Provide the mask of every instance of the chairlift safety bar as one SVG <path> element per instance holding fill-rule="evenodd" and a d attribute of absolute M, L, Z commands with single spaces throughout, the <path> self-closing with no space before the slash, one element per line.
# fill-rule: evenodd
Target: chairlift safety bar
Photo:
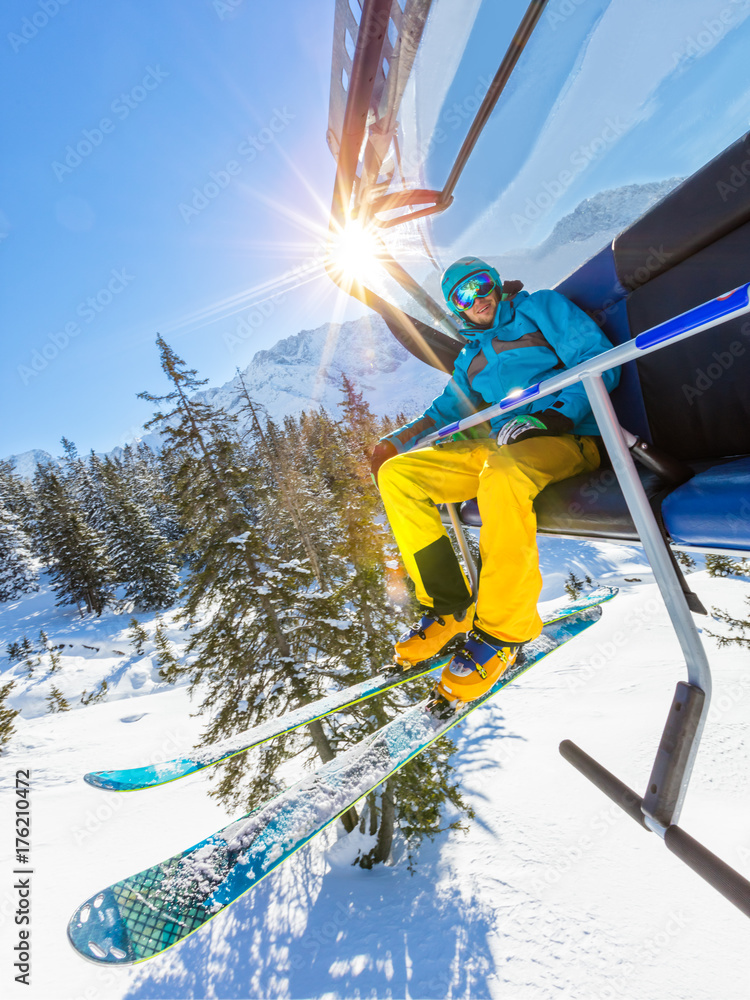
<path fill-rule="evenodd" d="M 560 391 L 588 376 L 594 376 L 672 344 L 750 312 L 750 281 L 725 294 L 712 299 L 649 329 L 638 335 L 631 341 L 617 346 L 558 375 L 528 387 L 477 413 L 443 427 L 422 439 L 417 447 L 425 447 L 529 402 Z"/>

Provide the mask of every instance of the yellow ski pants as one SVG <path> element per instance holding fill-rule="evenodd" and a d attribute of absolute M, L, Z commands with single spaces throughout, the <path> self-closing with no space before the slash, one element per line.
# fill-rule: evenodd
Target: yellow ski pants
<path fill-rule="evenodd" d="M 534 499 L 544 486 L 599 467 L 599 454 L 594 438 L 563 435 L 533 437 L 511 445 L 499 446 L 494 439 L 451 442 L 393 456 L 380 467 L 378 481 L 385 509 L 407 570 L 416 587 L 416 596 L 422 606 L 445 614 L 463 611 L 471 602 L 471 591 L 435 505 L 477 498 L 482 524 L 480 535 L 481 571 L 475 623 L 485 632 L 506 642 L 523 642 L 536 637 L 543 627 L 536 607 L 542 584 L 538 561 Z"/>

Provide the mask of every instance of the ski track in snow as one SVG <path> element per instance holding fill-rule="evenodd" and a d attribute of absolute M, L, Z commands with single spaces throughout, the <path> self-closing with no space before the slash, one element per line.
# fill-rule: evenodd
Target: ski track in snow
<path fill-rule="evenodd" d="M 0 759 L 0 834 L 6 887 L 12 870 L 10 788 L 16 767 L 32 767 L 33 947 L 31 988 L 15 985 L 6 968 L 10 997 L 134 1000 L 186 997 L 239 998 L 499 998 L 511 1000 L 632 1000 L 743 1000 L 748 996 L 747 920 L 563 761 L 556 750 L 561 739 L 571 738 L 639 792 L 644 788 L 675 684 L 684 674 L 679 648 L 640 548 L 540 538 L 540 557 L 545 580 L 543 602 L 560 597 L 568 571 L 622 588 L 597 625 L 533 669 L 452 731 L 462 789 L 477 815 L 466 831 L 445 832 L 413 853 L 411 875 L 407 846 L 397 837 L 392 863 L 367 872 L 350 864 L 369 837 L 333 826 L 287 861 L 252 891 L 179 946 L 139 967 L 110 970 L 82 962 L 66 942 L 66 921 L 85 897 L 198 841 L 235 819 L 206 794 L 212 785 L 210 770 L 158 789 L 123 795 L 91 789 L 79 779 L 85 771 L 173 758 L 198 741 L 203 725 L 184 689 L 159 683 L 151 648 L 136 657 L 124 637 L 128 616 L 81 619 L 72 609 L 57 609 L 47 591 L 0 606 L 0 647 L 44 628 L 53 642 L 67 642 L 59 672 L 11 670 L 18 682 L 12 703 L 23 710 L 12 752 Z M 746 805 L 750 774 L 746 736 L 750 712 L 747 650 L 719 648 L 705 636 L 714 674 L 714 702 L 680 824 L 745 875 L 750 872 L 750 816 Z M 706 605 L 746 614 L 747 579 L 712 579 L 700 570 L 689 578 Z M 6 956 L 13 938 L 9 890 L 0 890 L 0 932 Z M 71 700 L 72 712 L 43 715 L 52 682 Z M 96 688 L 103 679 L 111 680 L 110 696 L 100 704 L 78 707 L 80 692 Z M 169 636 L 179 650 L 187 639 L 164 614 Z M 719 623 L 698 619 L 700 625 L 721 632 Z"/>

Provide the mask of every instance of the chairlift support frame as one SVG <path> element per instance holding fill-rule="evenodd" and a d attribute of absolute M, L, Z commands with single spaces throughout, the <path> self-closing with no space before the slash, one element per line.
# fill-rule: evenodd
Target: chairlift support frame
<path fill-rule="evenodd" d="M 710 704 L 711 672 L 677 569 L 632 460 L 633 436 L 621 427 L 601 375 L 606 371 L 750 312 L 750 282 L 652 328 L 598 356 L 423 439 L 422 446 L 450 438 L 455 433 L 580 381 L 585 389 L 615 473 L 679 641 L 687 669 L 688 680 L 678 682 L 643 798 L 568 739 L 560 743 L 560 754 L 645 829 L 658 834 L 671 851 L 749 917 L 750 882 L 677 826 Z M 396 0 L 363 0 L 356 47 L 349 74 L 350 83 L 343 114 L 340 93 L 334 98 L 334 88 L 341 83 L 342 24 L 354 21 L 347 0 L 337 0 L 332 79 L 332 117 L 328 141 L 338 161 L 330 225 L 332 239 L 353 216 L 388 227 L 448 208 L 459 176 L 548 0 L 533 0 L 477 113 L 442 191 L 411 190 L 389 193 L 378 175 L 396 128 L 396 114 L 432 0 L 407 0 L 403 13 Z M 356 281 L 347 291 L 381 314 L 399 341 L 429 364 L 450 371 L 449 356 L 460 336 L 442 322 L 443 334 L 416 320 Z M 403 63 L 399 89 L 391 86 L 388 115 L 377 118 L 384 92 L 383 52 L 390 44 L 390 67 L 397 63 L 401 26 L 415 10 L 418 14 Z M 438 306 L 394 260 L 392 268 L 386 258 L 385 267 L 434 316 Z M 476 574 L 464 529 L 454 504 L 448 506 L 449 514 L 475 590 Z M 404 206 L 418 210 L 390 220 L 377 220 L 376 214 Z M 387 38 L 389 18 L 400 31 L 395 46 Z M 332 279 L 341 284 L 340 275 L 328 268 Z M 338 121 L 333 116 L 334 102 L 338 110 Z"/>

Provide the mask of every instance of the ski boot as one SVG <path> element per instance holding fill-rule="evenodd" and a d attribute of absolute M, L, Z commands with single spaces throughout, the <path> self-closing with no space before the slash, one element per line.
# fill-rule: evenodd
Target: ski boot
<path fill-rule="evenodd" d="M 499 639 L 492 642 L 486 633 L 475 629 L 470 632 L 462 648 L 443 669 L 441 677 L 435 686 L 427 709 L 439 719 L 446 719 L 464 704 L 474 701 L 487 692 L 503 673 L 515 663 L 521 643 L 503 643 Z"/>
<path fill-rule="evenodd" d="M 456 635 L 465 635 L 472 628 L 475 607 L 472 603 L 465 611 L 454 614 L 437 614 L 434 609 L 422 608 L 422 617 L 403 634 L 395 645 L 394 662 L 398 667 L 407 668 L 437 655 Z"/>

